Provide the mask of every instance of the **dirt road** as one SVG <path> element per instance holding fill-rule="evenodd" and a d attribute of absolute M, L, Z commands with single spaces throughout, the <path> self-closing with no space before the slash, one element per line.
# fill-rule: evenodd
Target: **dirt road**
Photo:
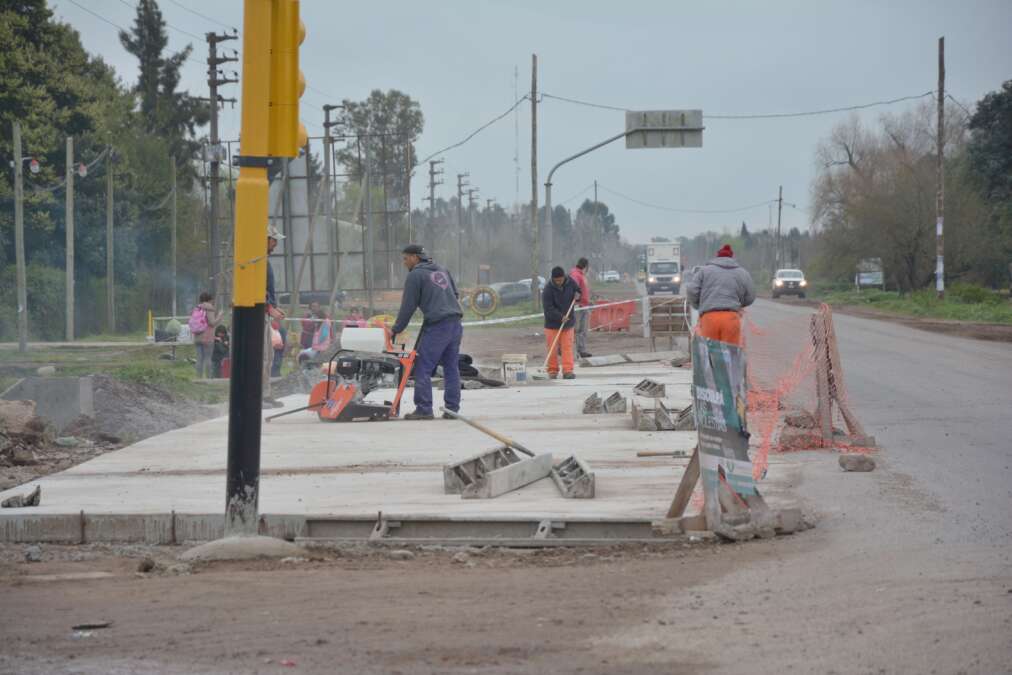
<path fill-rule="evenodd" d="M 1012 402 L 1012 346 L 937 335 L 882 322 L 837 315 L 836 324 L 852 405 L 882 446 L 875 473 L 843 474 L 829 452 L 797 455 L 805 466 L 796 491 L 819 520 L 815 529 L 790 537 L 739 545 L 696 544 L 684 547 L 521 554 L 489 552 L 453 559 L 454 552 L 416 552 L 415 559 L 400 561 L 375 553 L 308 562 L 199 568 L 135 577 L 136 560 L 94 553 L 79 562 L 3 563 L 0 569 L 0 672 L 21 673 L 474 673 L 1012 673 L 1012 453 L 1007 418 Z M 753 311 L 758 321 L 810 310 L 803 307 L 760 301 Z M 24 574 L 110 571 L 107 578 L 25 581 Z M 110 628 L 74 633 L 73 624 L 100 619 L 114 621 Z"/>

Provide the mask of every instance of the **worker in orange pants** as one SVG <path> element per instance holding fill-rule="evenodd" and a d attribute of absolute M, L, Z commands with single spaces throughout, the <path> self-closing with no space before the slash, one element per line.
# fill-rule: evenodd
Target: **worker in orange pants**
<path fill-rule="evenodd" d="M 741 332 L 741 316 L 739 312 L 726 310 L 708 312 L 700 316 L 698 331 L 701 336 L 711 339 L 736 345 L 742 347 Z"/>
<path fill-rule="evenodd" d="M 545 319 L 544 323 L 546 343 L 549 352 L 547 366 L 549 377 L 553 379 L 559 374 L 559 363 L 558 350 L 562 351 L 562 362 L 561 367 L 564 379 L 574 379 L 574 351 L 575 317 L 573 309 L 581 297 L 580 288 L 576 281 L 569 277 L 561 267 L 555 266 L 551 274 L 551 281 L 547 283 L 542 293 L 542 305 Z M 559 343 L 554 348 L 556 335 Z"/>
<path fill-rule="evenodd" d="M 554 379 L 560 371 L 559 357 L 561 352 L 561 369 L 565 379 L 574 379 L 574 344 L 575 328 L 562 329 L 556 348 L 552 350 L 556 337 L 560 329 L 553 329 L 545 328 L 546 347 L 551 351 L 548 358 L 548 371 L 549 377 Z"/>
<path fill-rule="evenodd" d="M 750 275 L 733 257 L 733 251 L 730 245 L 724 245 L 719 249 L 715 258 L 696 270 L 686 285 L 686 295 L 690 304 L 700 311 L 698 331 L 703 337 L 742 346 L 741 315 L 744 308 L 752 304 L 756 298 L 754 284 Z"/>

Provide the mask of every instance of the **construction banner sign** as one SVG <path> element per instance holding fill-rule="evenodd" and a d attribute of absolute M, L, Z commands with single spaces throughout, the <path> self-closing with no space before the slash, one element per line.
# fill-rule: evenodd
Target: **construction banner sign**
<path fill-rule="evenodd" d="M 739 495 L 751 495 L 756 493 L 751 460 L 748 455 L 749 439 L 746 415 L 747 406 L 746 365 L 745 352 L 740 348 L 731 344 L 696 336 L 692 339 L 693 358 L 693 406 L 699 442 L 700 471 L 705 493 L 716 495 L 719 482 L 723 481 Z"/>

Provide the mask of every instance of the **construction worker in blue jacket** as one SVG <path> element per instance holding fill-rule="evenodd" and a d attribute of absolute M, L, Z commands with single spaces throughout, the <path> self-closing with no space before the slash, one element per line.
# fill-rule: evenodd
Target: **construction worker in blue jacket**
<path fill-rule="evenodd" d="M 421 309 L 423 321 L 416 350 L 414 398 L 415 410 L 404 417 L 409 420 L 430 420 L 434 418 L 431 376 L 437 365 L 442 366 L 444 379 L 444 404 L 447 411 L 459 412 L 461 400 L 461 384 L 458 360 L 462 335 L 462 322 L 463 312 L 454 280 L 448 270 L 432 261 L 420 245 L 410 244 L 402 250 L 403 263 L 408 272 L 400 308 L 392 332 L 395 338 L 406 329 L 416 309 Z"/>

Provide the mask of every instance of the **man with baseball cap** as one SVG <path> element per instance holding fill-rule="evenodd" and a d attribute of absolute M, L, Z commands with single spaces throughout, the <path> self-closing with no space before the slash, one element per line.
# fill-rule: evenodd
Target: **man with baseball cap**
<path fill-rule="evenodd" d="M 287 337 L 284 325 L 285 312 L 279 308 L 275 287 L 275 276 L 268 257 L 267 262 L 267 276 L 265 300 L 266 315 L 264 349 L 263 398 L 266 406 L 279 407 L 283 404 L 272 397 L 270 378 L 279 375 L 283 351 L 275 351 L 272 345 L 271 334 L 272 323 L 277 322 L 283 341 Z M 268 226 L 267 241 L 267 252 L 268 256 L 275 250 L 278 243 L 286 237 L 272 224 Z"/>
<path fill-rule="evenodd" d="M 423 313 L 423 321 L 416 349 L 417 353 L 414 369 L 414 412 L 404 415 L 407 420 L 433 420 L 433 409 L 431 377 L 437 366 L 442 365 L 444 378 L 444 402 L 446 410 L 459 412 L 461 398 L 461 386 L 458 357 L 462 336 L 462 310 L 455 282 L 447 269 L 433 262 L 419 244 L 410 244 L 402 250 L 403 264 L 408 271 L 400 309 L 392 330 L 394 338 L 405 330 L 417 308 Z"/>
<path fill-rule="evenodd" d="M 686 295 L 690 304 L 700 311 L 699 332 L 704 337 L 741 346 L 741 314 L 744 308 L 752 304 L 756 298 L 753 280 L 748 272 L 735 260 L 731 245 L 724 244 L 718 251 L 716 257 L 698 269 L 686 285 Z"/>

